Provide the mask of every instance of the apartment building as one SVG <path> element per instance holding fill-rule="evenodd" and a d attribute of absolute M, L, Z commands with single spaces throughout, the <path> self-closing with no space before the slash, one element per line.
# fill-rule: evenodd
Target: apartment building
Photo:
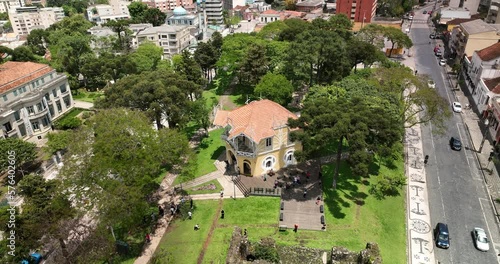
<path fill-rule="evenodd" d="M 487 23 L 498 24 L 500 24 L 500 17 L 498 13 L 499 13 L 500 5 L 500 0 L 491 0 L 490 6 L 489 9 L 487 16 L 485 20 Z"/>
<path fill-rule="evenodd" d="M 92 22 L 94 22 L 99 25 L 106 23 L 112 20 L 130 19 L 130 14 L 128 9 L 128 5 L 132 2 L 116 0 L 110 0 L 108 5 L 102 4 L 92 5 L 87 8 L 87 19 Z"/>
<path fill-rule="evenodd" d="M 483 49 L 499 42 L 500 38 L 500 24 L 488 24 L 480 19 L 477 19 L 469 22 L 462 23 L 457 27 L 453 28 L 450 38 L 449 44 L 449 48 L 451 52 L 451 56 L 456 58 L 457 60 L 461 60 L 464 56 L 472 56 L 474 51 Z"/>
<path fill-rule="evenodd" d="M 0 65 L 0 122 L 2 130 L 0 134 L 0 138 L 14 137 L 21 138 L 34 143 L 39 143 L 45 134 L 50 131 L 52 122 L 63 114 L 71 109 L 73 105 L 73 101 L 70 89 L 66 75 L 58 73 L 48 65 L 30 62 L 14 62 L 10 61 Z"/>
<path fill-rule="evenodd" d="M 177 7 L 183 6 L 181 7 L 183 7 L 194 4 L 192 0 L 143 0 L 142 2 L 146 4 L 151 8 L 157 8 L 161 11 L 163 12 L 167 12 L 173 10 Z"/>
<path fill-rule="evenodd" d="M 223 3 L 223 9 L 228 11 L 233 9 L 238 6 L 245 6 L 246 4 L 246 0 L 224 0 Z"/>
<path fill-rule="evenodd" d="M 29 7 L 20 7 L 10 10 L 9 15 L 9 19 L 11 23 L 13 30 L 16 35 L 27 35 L 34 29 L 46 29 L 56 22 L 61 21 L 65 17 L 63 8 L 57 7 L 45 8 L 41 8 L 33 6 Z"/>
<path fill-rule="evenodd" d="M 224 23 L 223 14 L 223 1 L 221 0 L 207 0 L 202 2 L 201 6 L 206 10 L 207 21 L 208 25 L 221 25 Z"/>
<path fill-rule="evenodd" d="M 14 10 L 19 7 L 23 7 L 27 5 L 26 4 L 24 0 L 0 0 L 0 13 L 8 13 L 11 11 L 9 10 Z"/>
<path fill-rule="evenodd" d="M 462 8 L 466 10 L 470 11 L 470 14 L 473 15 L 478 13 L 478 9 L 480 2 L 480 0 L 466 0 L 468 1 L 460 0 L 449 0 L 448 5 L 449 7 L 454 8 Z"/>
<path fill-rule="evenodd" d="M 377 5 L 377 0 L 337 0 L 336 5 L 336 14 L 344 14 L 348 17 L 355 22 L 366 23 L 370 23 L 375 16 L 376 9 Z"/>
<path fill-rule="evenodd" d="M 163 59 L 171 59 L 173 55 L 178 54 L 188 47 L 191 43 L 190 27 L 181 25 L 162 25 L 160 26 L 147 28 L 137 33 L 137 42 L 139 45 L 145 41 L 149 41 L 155 44 L 163 49 Z"/>

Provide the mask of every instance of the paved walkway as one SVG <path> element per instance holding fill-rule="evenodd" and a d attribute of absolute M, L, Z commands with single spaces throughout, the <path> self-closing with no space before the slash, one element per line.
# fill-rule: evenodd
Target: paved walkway
<path fill-rule="evenodd" d="M 408 263 L 427 263 L 432 264 L 436 263 L 434 254 L 433 231 L 431 224 L 428 195 L 427 191 L 428 189 L 426 182 L 426 174 L 423 162 L 423 148 L 420 125 L 416 125 L 412 128 L 406 129 L 405 134 L 405 163 L 406 174 L 408 178 L 407 191 L 407 223 Z M 416 69 L 414 57 L 404 56 L 402 63 L 412 69 Z M 416 56 L 412 47 L 407 53 Z"/>
<path fill-rule="evenodd" d="M 87 109 L 87 110 L 93 108 L 94 104 L 89 102 L 81 101 L 77 100 L 74 100 L 73 105 L 74 103 L 74 107 L 78 108 Z"/>

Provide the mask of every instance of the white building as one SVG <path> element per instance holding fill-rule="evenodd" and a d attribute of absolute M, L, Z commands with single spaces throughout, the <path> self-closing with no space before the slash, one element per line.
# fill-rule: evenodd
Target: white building
<path fill-rule="evenodd" d="M 12 62 L 10 61 L 0 65 L 0 122 L 3 131 L 0 134 L 0 138 L 14 137 L 21 138 L 30 142 L 39 143 L 45 134 L 51 130 L 51 125 L 53 121 L 72 108 L 73 101 L 70 89 L 66 75 L 58 73 L 48 65 L 30 62 Z"/>
<path fill-rule="evenodd" d="M 465 57 L 463 67 L 464 68 L 463 75 L 467 87 L 473 98 L 476 105 L 477 105 L 480 112 L 486 110 L 490 99 L 491 98 L 499 95 L 492 93 L 491 89 L 488 88 L 487 81 L 493 79 L 500 77 L 500 42 L 499 42 L 486 48 L 475 51 L 471 57 Z M 493 85 L 494 88 L 497 85 Z"/>
<path fill-rule="evenodd" d="M 182 7 L 176 7 L 173 11 L 173 15 L 167 17 L 167 25 L 184 25 L 189 27 L 193 36 L 198 39 L 202 36 L 206 28 L 205 25 L 205 21 L 201 12 L 195 13 L 190 13 Z"/>
<path fill-rule="evenodd" d="M 56 22 L 61 21 L 65 17 L 63 9 L 59 7 L 44 8 L 40 8 L 32 6 L 30 7 L 20 7 L 10 10 L 9 15 L 9 19 L 11 23 L 13 30 L 16 35 L 27 35 L 34 29 L 46 29 Z"/>
<path fill-rule="evenodd" d="M 108 5 L 102 4 L 92 5 L 87 8 L 87 18 L 89 21 L 94 22 L 98 25 L 108 22 L 112 20 L 130 19 L 130 14 L 128 9 L 128 5 L 132 2 L 116 0 L 110 0 Z"/>
<path fill-rule="evenodd" d="M 210 25 L 221 25 L 224 23 L 223 18 L 223 4 L 222 0 L 207 0 L 200 3 L 198 0 L 198 2 L 202 8 L 202 11 L 204 7 L 205 8 L 207 20 L 207 24 Z"/>
<path fill-rule="evenodd" d="M 22 7 L 26 6 L 24 0 L 0 0 L 0 13 L 9 13 L 11 9 L 12 10 L 13 10 L 18 7 Z"/>
<path fill-rule="evenodd" d="M 470 11 L 471 15 L 477 14 L 478 13 L 478 9 L 480 2 L 480 0 L 466 0 L 468 1 L 460 0 L 449 0 L 449 7 L 454 8 L 462 8 L 466 10 Z"/>
<path fill-rule="evenodd" d="M 145 41 L 149 41 L 155 44 L 163 49 L 163 53 L 164 57 L 170 59 L 173 55 L 181 53 L 185 49 L 190 45 L 191 36 L 190 33 L 190 28 L 186 26 L 162 25 L 162 26 L 147 28 L 137 33 L 137 42 L 139 45 Z"/>
<path fill-rule="evenodd" d="M 498 15 L 500 7 L 500 0 L 491 0 L 491 1 L 487 17 L 486 16 L 485 22 L 490 23 L 496 24 L 500 24 L 500 16 Z"/>

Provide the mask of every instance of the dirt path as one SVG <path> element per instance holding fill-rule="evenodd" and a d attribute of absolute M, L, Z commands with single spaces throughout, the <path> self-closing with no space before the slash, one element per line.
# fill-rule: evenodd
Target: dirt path
<path fill-rule="evenodd" d="M 237 108 L 239 106 L 235 104 L 234 104 L 230 97 L 231 94 L 233 94 L 237 79 L 235 77 L 229 86 L 219 98 L 219 102 L 218 102 L 222 107 L 222 109 L 227 110 L 232 110 Z"/>
<path fill-rule="evenodd" d="M 219 218 L 219 213 L 217 213 L 214 219 L 210 228 L 210 230 L 206 239 L 204 242 L 202 250 L 199 255 L 197 262 L 197 264 L 201 264 L 203 261 L 205 252 L 209 245 L 210 244 L 213 233 L 217 225 Z M 217 212 L 221 212 L 223 200 L 221 199 L 220 198 L 217 210 Z"/>

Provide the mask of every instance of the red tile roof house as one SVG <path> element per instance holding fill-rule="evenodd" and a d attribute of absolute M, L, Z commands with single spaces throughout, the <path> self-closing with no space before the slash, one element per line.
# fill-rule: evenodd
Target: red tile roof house
<path fill-rule="evenodd" d="M 498 145 L 498 142 L 500 142 L 500 77 L 486 80 L 482 80 L 482 84 L 484 84 L 489 90 L 491 94 L 497 96 L 490 98 L 488 106 L 488 111 L 484 111 L 483 117 L 488 121 L 488 125 L 489 131 L 492 136 L 495 140 L 494 145 Z"/>
<path fill-rule="evenodd" d="M 0 65 L 0 123 L 3 131 L 0 134 L 0 138 L 14 137 L 23 139 L 31 142 L 36 143 L 40 146 L 45 143 L 43 137 L 47 132 L 51 131 L 51 125 L 53 120 L 61 116 L 73 107 L 73 101 L 70 89 L 66 75 L 58 73 L 48 65 L 30 62 L 14 62 L 10 61 Z"/>
<path fill-rule="evenodd" d="M 293 154 L 297 150 L 302 150 L 302 144 L 299 142 L 291 142 L 289 136 L 292 130 L 287 124 L 289 118 L 297 119 L 299 117 L 280 105 L 270 100 L 261 100 L 257 101 L 253 101 L 248 104 L 231 111 L 218 110 L 213 123 L 217 126 L 226 128 L 222 137 L 226 144 L 226 160 L 231 165 L 241 174 L 249 176 L 259 176 L 265 174 L 271 170 L 276 171 L 289 165 L 297 164 Z"/>

